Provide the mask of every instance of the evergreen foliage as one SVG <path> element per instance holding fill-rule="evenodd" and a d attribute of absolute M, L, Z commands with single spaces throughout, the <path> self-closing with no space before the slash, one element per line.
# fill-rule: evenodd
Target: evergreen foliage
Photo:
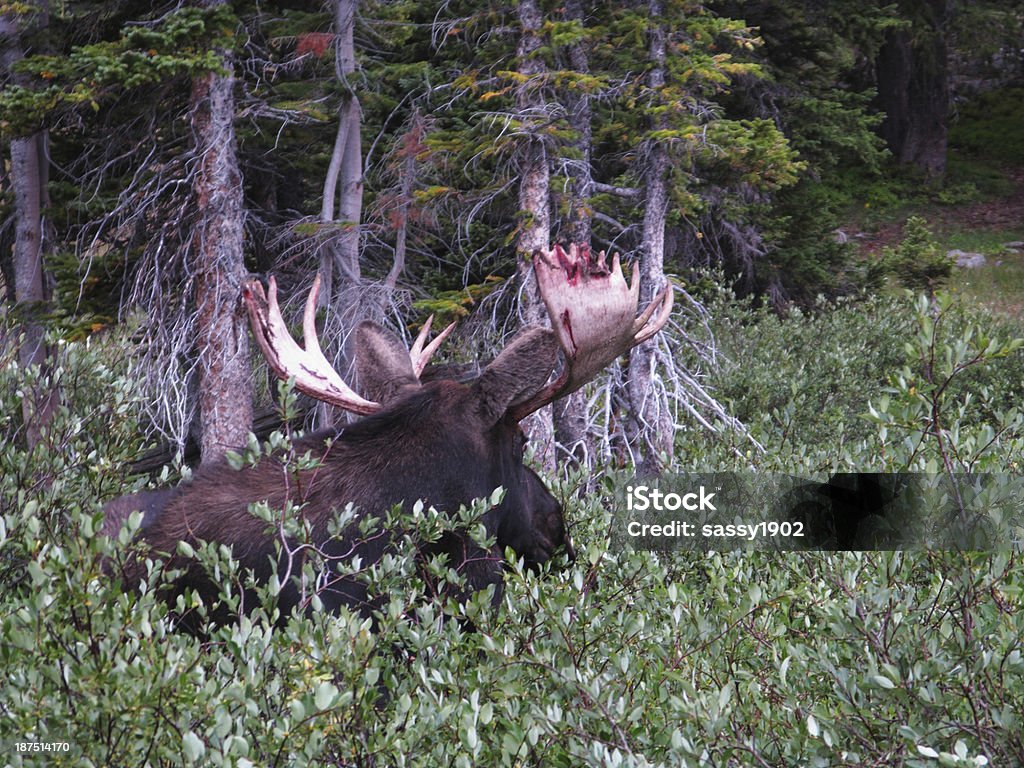
<path fill-rule="evenodd" d="M 12 71 L 28 78 L 28 84 L 10 83 L 0 91 L 0 111 L 6 116 L 0 127 L 5 138 L 30 132 L 45 127 L 52 129 L 64 127 L 74 134 L 76 125 L 88 120 L 85 106 L 97 113 L 121 94 L 159 85 L 176 77 L 218 69 L 219 63 L 214 48 L 232 39 L 237 21 L 226 6 L 219 5 L 208 9 L 192 7 L 181 8 L 147 24 L 132 23 L 122 27 L 116 39 L 74 44 L 59 53 L 34 55 L 13 65 Z M 78 20 L 73 4 L 61 22 L 70 38 Z M 49 48 L 57 41 L 49 39 L 44 47 Z"/>
<path fill-rule="evenodd" d="M 644 5 L 594 6 L 584 19 L 569 18 L 561 6 L 545 7 L 545 75 L 532 84 L 548 103 L 542 122 L 556 191 L 567 187 L 578 131 L 565 108 L 566 98 L 585 92 L 593 101 L 594 178 L 601 186 L 590 200 L 597 242 L 627 252 L 635 249 L 640 200 L 610 191 L 635 189 L 646 146 L 653 140 L 669 148 L 672 158 L 668 266 L 677 270 L 722 264 L 742 292 L 766 296 L 773 305 L 813 304 L 818 295 L 854 294 L 876 282 L 845 243 L 832 243 L 831 232 L 866 181 L 850 181 L 849 168 L 876 175 L 885 169 L 869 67 L 887 32 L 919 22 L 913 12 L 887 3 L 715 2 L 670 2 L 665 12 L 673 32 L 665 87 L 649 90 L 642 77 L 649 22 Z M 111 226 L 120 190 L 180 155 L 188 76 L 217 65 L 212 50 L 225 44 L 235 49 L 241 63 L 238 132 L 250 227 L 248 263 L 259 272 L 305 260 L 332 233 L 312 222 L 333 137 L 333 115 L 338 97 L 330 16 L 318 3 L 204 8 L 70 3 L 53 15 L 44 45 L 15 67 L 21 78 L 0 90 L 5 137 L 47 126 L 57 171 L 51 178 L 58 298 L 66 313 L 93 312 L 101 321 L 119 314 L 109 297 L 124 293 L 124 276 L 140 255 L 133 242 L 157 236 L 152 222 L 135 221 L 133 234 Z M 512 273 L 516 212 L 512 159 L 524 116 L 515 114 L 515 16 L 507 7 L 465 3 L 365 3 L 357 20 L 358 71 L 353 83 L 362 104 L 366 168 L 363 258 L 367 278 L 383 279 L 391 267 L 397 234 L 395 208 L 409 191 L 408 258 L 401 283 L 424 299 L 423 291 L 450 291 Z M 581 41 L 588 47 L 589 71 L 573 71 L 568 50 Z M 556 234 L 565 228 L 566 199 L 556 192 Z M 956 43 L 971 44 L 967 22 L 958 25 Z M 85 242 L 91 244 L 86 268 L 74 270 Z M 1002 13 L 987 6 L 970 13 Z M 652 116 L 665 123 L 651 132 Z M 411 150 L 415 164 L 400 162 Z"/>
<path fill-rule="evenodd" d="M 888 247 L 883 250 L 882 261 L 883 267 L 894 275 L 901 285 L 916 291 L 921 289 L 931 295 L 949 279 L 953 266 L 953 259 L 937 244 L 924 218 L 913 216 L 906 221 L 903 240 L 896 247 Z"/>

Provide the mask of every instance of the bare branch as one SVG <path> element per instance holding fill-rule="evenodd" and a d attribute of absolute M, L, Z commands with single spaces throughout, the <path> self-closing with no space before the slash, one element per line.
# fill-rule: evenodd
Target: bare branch
<path fill-rule="evenodd" d="M 598 193 L 612 194 L 619 197 L 631 199 L 637 199 L 642 195 L 642 190 L 638 188 L 633 188 L 617 186 L 594 181 L 596 182 L 592 182 L 593 190 Z"/>

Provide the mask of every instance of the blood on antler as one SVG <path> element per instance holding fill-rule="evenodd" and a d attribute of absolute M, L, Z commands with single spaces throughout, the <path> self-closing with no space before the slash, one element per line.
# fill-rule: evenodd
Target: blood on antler
<path fill-rule="evenodd" d="M 315 323 L 316 304 L 321 276 L 317 275 L 306 302 L 303 318 L 304 349 L 291 337 L 281 313 L 277 298 L 276 281 L 271 276 L 266 294 L 261 283 L 255 279 L 248 281 L 243 288 L 243 294 L 254 335 L 269 365 L 276 375 L 283 379 L 294 377 L 296 389 L 316 399 L 364 416 L 378 412 L 383 406 L 379 403 L 363 398 L 347 385 L 323 354 L 318 341 Z M 426 343 L 432 321 L 432 315 L 426 322 L 409 352 L 412 368 L 417 379 L 432 355 L 454 327 L 454 323 L 441 332 L 431 343 Z"/>
<path fill-rule="evenodd" d="M 548 311 L 553 329 L 565 355 L 565 365 L 558 376 L 527 402 L 515 407 L 515 417 L 522 418 L 556 399 L 579 389 L 618 357 L 653 336 L 666 324 L 673 305 L 673 293 L 670 286 L 661 291 L 641 314 L 637 316 L 639 296 L 639 269 L 634 269 L 630 286 L 625 283 L 618 254 L 614 255 L 609 269 L 604 252 L 593 253 L 588 245 L 572 245 L 566 250 L 557 245 L 549 251 L 538 250 L 534 255 L 534 265 L 540 292 Z"/>

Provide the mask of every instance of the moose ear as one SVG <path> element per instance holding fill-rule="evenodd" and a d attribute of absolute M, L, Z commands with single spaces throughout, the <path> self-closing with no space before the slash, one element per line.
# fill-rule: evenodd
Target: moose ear
<path fill-rule="evenodd" d="M 361 392 L 365 398 L 385 404 L 394 397 L 402 387 L 419 384 L 413 369 L 408 350 L 402 340 L 394 333 L 370 321 L 364 321 L 356 328 L 356 371 Z"/>
<path fill-rule="evenodd" d="M 511 407 L 524 401 L 536 394 L 547 381 L 556 364 L 559 346 L 554 332 L 547 328 L 531 327 L 519 333 L 485 369 L 475 386 L 479 401 L 479 413 L 488 424 L 496 424 Z"/>

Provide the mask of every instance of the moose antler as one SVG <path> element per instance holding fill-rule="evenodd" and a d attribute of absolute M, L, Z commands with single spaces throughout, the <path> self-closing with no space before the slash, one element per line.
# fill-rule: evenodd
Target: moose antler
<path fill-rule="evenodd" d="M 272 370 L 282 380 L 294 376 L 296 389 L 316 399 L 358 414 L 367 415 L 378 412 L 383 406 L 379 403 L 363 398 L 347 385 L 323 354 L 318 341 L 315 323 L 316 302 L 320 287 L 320 277 L 318 273 L 307 298 L 303 318 L 304 349 L 291 336 L 283 319 L 277 299 L 276 280 L 271 276 L 266 295 L 259 280 L 251 279 L 243 288 L 243 295 L 254 336 Z M 426 343 L 433 317 L 426 322 L 409 353 L 413 370 L 417 379 L 432 355 L 454 327 L 454 323 L 450 325 L 430 343 Z"/>
<path fill-rule="evenodd" d="M 566 358 L 561 373 L 531 399 L 515 408 L 514 415 L 518 420 L 549 403 L 580 388 L 618 357 L 656 334 L 667 322 L 673 303 L 671 285 L 662 290 L 638 317 L 639 269 L 633 269 L 631 284 L 627 287 L 618 254 L 614 255 L 609 269 L 604 251 L 594 254 L 588 245 L 572 245 L 567 251 L 557 244 L 551 251 L 537 250 L 533 259 L 539 287 L 555 332 Z"/>
<path fill-rule="evenodd" d="M 430 343 L 424 346 L 429 334 L 434 316 L 430 315 L 425 322 L 411 348 L 409 354 L 415 376 L 419 378 L 433 354 L 454 328 L 456 323 L 452 322 Z"/>

